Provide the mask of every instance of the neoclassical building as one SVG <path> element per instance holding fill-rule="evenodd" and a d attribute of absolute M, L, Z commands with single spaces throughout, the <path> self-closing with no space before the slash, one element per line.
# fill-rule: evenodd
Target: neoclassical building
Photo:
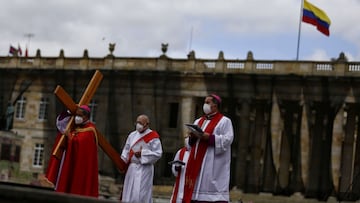
<path fill-rule="evenodd" d="M 133 123 L 139 114 L 148 114 L 151 120 L 151 128 L 157 130 L 161 137 L 164 153 L 155 169 L 155 184 L 173 184 L 173 178 L 168 164 L 173 158 L 176 151 L 184 145 L 183 138 L 187 132 L 184 123 L 192 122 L 201 115 L 204 97 L 211 93 L 218 93 L 223 99 L 222 110 L 233 122 L 235 137 L 232 146 L 232 154 L 231 187 L 236 187 L 247 193 L 272 193 L 276 195 L 290 195 L 298 192 L 306 197 L 324 200 L 330 196 L 350 200 L 358 199 L 360 194 L 360 142 L 359 135 L 360 81 L 360 62 L 349 62 L 344 54 L 340 53 L 339 57 L 330 61 L 307 61 L 257 60 L 250 51 L 245 59 L 226 59 L 221 51 L 217 59 L 198 59 L 193 51 L 185 58 L 177 59 L 168 57 L 163 46 L 163 54 L 158 57 L 116 57 L 111 52 L 103 58 L 91 58 L 85 49 L 83 57 L 66 57 L 63 51 L 56 57 L 42 57 L 39 49 L 34 57 L 0 56 L 0 110 L 1 120 L 0 143 L 1 161 L 8 164 L 0 164 L 2 173 L 16 170 L 36 175 L 45 171 L 56 133 L 55 118 L 65 108 L 53 94 L 57 85 L 61 85 L 75 101 L 79 101 L 94 72 L 98 69 L 104 76 L 94 96 L 89 104 L 92 111 L 92 120 L 114 148 L 120 153 L 128 133 L 134 129 Z M 113 177 L 120 181 L 122 177 L 109 158 L 99 149 L 99 173 Z"/>

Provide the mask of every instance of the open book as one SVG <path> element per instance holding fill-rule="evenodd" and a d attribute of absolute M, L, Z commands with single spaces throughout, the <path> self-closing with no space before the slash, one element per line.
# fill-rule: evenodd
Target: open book
<path fill-rule="evenodd" d="M 200 136 L 204 133 L 202 129 L 197 125 L 195 124 L 185 124 L 185 126 L 187 126 L 190 131 L 195 134 Z"/>
<path fill-rule="evenodd" d="M 185 162 L 179 160 L 176 160 L 168 162 L 169 165 L 171 165 L 175 164 L 176 166 L 185 165 Z"/>

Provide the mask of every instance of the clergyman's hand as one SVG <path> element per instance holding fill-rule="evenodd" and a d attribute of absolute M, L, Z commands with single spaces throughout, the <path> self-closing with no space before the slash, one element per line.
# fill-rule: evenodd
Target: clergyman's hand
<path fill-rule="evenodd" d="M 193 132 L 189 132 L 189 135 L 187 135 L 191 138 L 197 137 Z"/>
<path fill-rule="evenodd" d="M 141 156 L 141 151 L 136 152 L 134 153 L 135 157 L 140 158 Z"/>
<path fill-rule="evenodd" d="M 140 147 L 140 150 L 134 153 L 135 157 L 140 158 L 141 157 L 141 153 L 142 147 Z"/>
<path fill-rule="evenodd" d="M 210 134 L 206 132 L 205 131 L 201 137 L 201 140 L 205 140 L 205 141 L 209 140 Z"/>
<path fill-rule="evenodd" d="M 65 136 L 69 137 L 70 135 L 70 129 L 67 129 L 64 133 Z"/>

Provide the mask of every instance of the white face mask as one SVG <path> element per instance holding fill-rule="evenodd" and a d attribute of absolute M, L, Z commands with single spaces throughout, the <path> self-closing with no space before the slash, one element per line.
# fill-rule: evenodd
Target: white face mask
<path fill-rule="evenodd" d="M 75 124 L 77 124 L 78 125 L 83 123 L 83 118 L 80 116 L 75 116 Z"/>
<path fill-rule="evenodd" d="M 136 129 L 139 133 L 140 132 L 143 130 L 144 126 L 142 124 L 138 123 L 136 123 Z"/>
<path fill-rule="evenodd" d="M 204 103 L 203 108 L 204 113 L 207 114 L 211 113 L 211 108 L 210 104 L 208 104 Z"/>

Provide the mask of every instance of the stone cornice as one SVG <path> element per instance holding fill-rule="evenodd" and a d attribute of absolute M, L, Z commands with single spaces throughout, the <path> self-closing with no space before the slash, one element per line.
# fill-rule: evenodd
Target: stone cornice
<path fill-rule="evenodd" d="M 191 57 L 187 59 L 175 59 L 167 57 L 114 57 L 95 58 L 85 57 L 43 57 L 39 56 L 33 57 L 7 57 L 0 57 L 0 69 L 27 69 L 32 70 L 36 69 L 47 70 L 45 69 L 54 70 L 115 70 L 160 71 L 169 71 L 187 73 L 205 73 L 228 74 L 247 74 L 282 75 L 317 76 L 354 77 L 360 76 L 360 62 L 349 62 L 346 60 L 320 61 L 263 60 L 257 60 L 250 58 L 243 60 L 231 60 L 222 58 L 216 59 L 197 59 Z"/>

